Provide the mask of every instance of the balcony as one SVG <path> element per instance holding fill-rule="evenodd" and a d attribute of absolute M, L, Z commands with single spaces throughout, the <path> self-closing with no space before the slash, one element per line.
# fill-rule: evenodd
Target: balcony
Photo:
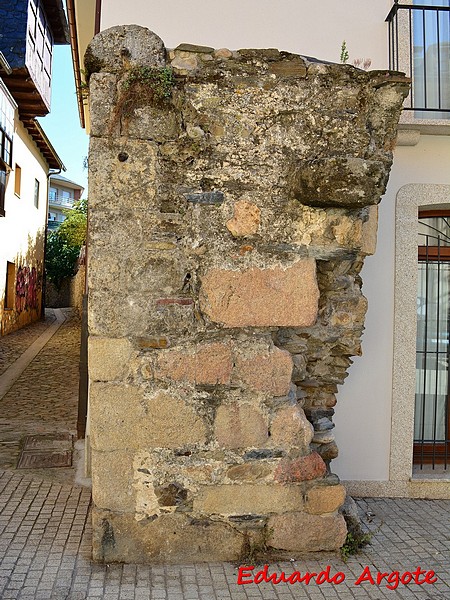
<path fill-rule="evenodd" d="M 450 133 L 450 6 L 431 6 L 424 4 L 400 4 L 396 0 L 386 19 L 389 31 L 389 69 L 403 72 L 412 79 L 411 91 L 405 102 L 399 128 L 414 128 L 426 133 L 435 134 Z"/>
<path fill-rule="evenodd" d="M 74 198 L 65 197 L 57 194 L 55 195 L 50 195 L 49 198 L 49 206 L 56 206 L 71 209 L 73 208 L 74 200 L 75 202 Z"/>
<path fill-rule="evenodd" d="M 2 34 L 0 38 L 0 48 L 12 69 L 11 73 L 2 77 L 18 105 L 21 120 L 25 122 L 37 116 L 44 116 L 50 111 L 50 105 L 53 43 L 68 43 L 67 28 L 67 22 L 65 17 L 61 0 L 17 0 L 12 8 L 10 0 L 0 0 L 0 21 L 2 25 Z"/>

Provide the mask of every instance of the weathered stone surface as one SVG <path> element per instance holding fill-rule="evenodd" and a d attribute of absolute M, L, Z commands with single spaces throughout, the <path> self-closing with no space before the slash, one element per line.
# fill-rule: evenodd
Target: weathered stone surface
<path fill-rule="evenodd" d="M 212 192 L 188 193 L 184 194 L 187 201 L 195 204 L 206 205 L 218 205 L 222 204 L 224 200 L 224 196 L 223 192 L 217 191 Z"/>
<path fill-rule="evenodd" d="M 191 407 L 182 400 L 161 391 L 152 395 L 145 395 L 140 388 L 124 384 L 90 383 L 91 444 L 94 449 L 105 451 L 138 449 L 142 447 L 175 448 L 188 444 L 205 443 L 206 429 L 204 424 Z"/>
<path fill-rule="evenodd" d="M 296 482 L 312 480 L 324 476 L 326 472 L 326 466 L 321 457 L 315 452 L 313 452 L 306 456 L 293 459 L 288 459 L 286 458 L 281 460 L 275 472 L 275 480 L 281 483 Z"/>
<path fill-rule="evenodd" d="M 347 530 L 344 518 L 340 515 L 328 516 L 320 516 L 299 512 L 293 512 L 285 514 L 270 516 L 268 523 L 268 529 L 273 531 L 268 543 L 272 547 L 289 551 L 307 552 L 312 551 L 331 551 L 338 550 L 345 541 Z"/>
<path fill-rule="evenodd" d="M 344 206 L 355 207 L 378 203 L 381 196 L 385 192 L 388 176 L 386 166 L 383 162 L 351 157 L 334 157 L 330 158 L 305 161 L 294 176 L 292 185 L 294 193 L 303 204 L 317 206 Z"/>
<path fill-rule="evenodd" d="M 180 74 L 186 74 L 187 72 L 194 71 L 198 66 L 198 60 L 194 53 L 192 56 L 183 57 L 177 56 L 171 61 L 171 66 Z"/>
<path fill-rule="evenodd" d="M 104 452 L 100 452 L 92 449 L 91 458 L 92 486 L 92 495 L 94 504 L 99 508 L 115 511 L 133 513 L 135 508 L 135 490 L 133 486 L 134 471 L 133 468 L 133 452 L 126 451 Z M 108 482 L 107 486 L 104 482 Z"/>
<path fill-rule="evenodd" d="M 334 431 L 333 433 L 330 429 L 325 431 L 317 432 L 314 433 L 313 441 L 314 443 L 323 444 L 328 444 L 333 442 L 335 438 Z"/>
<path fill-rule="evenodd" d="M 142 66 L 150 66 L 161 67 L 165 65 L 165 49 L 164 44 L 158 36 L 146 28 L 136 25 L 124 25 L 113 27 L 105 30 L 96 35 L 90 43 L 85 54 L 85 68 L 88 74 L 104 71 L 110 73 L 119 73 L 126 69 Z"/>
<path fill-rule="evenodd" d="M 93 73 L 90 78 L 90 84 L 89 107 L 91 123 L 90 135 L 96 137 L 107 135 L 111 124 L 111 120 L 117 98 L 117 76 L 109 73 Z"/>
<path fill-rule="evenodd" d="M 240 382 L 251 389 L 261 391 L 274 396 L 283 396 L 289 392 L 293 365 L 291 355 L 287 352 L 278 348 L 274 347 L 259 353 L 254 353 L 254 355 L 249 357 L 245 354 L 236 356 L 233 377 L 235 383 Z"/>
<path fill-rule="evenodd" d="M 323 485 L 312 488 L 308 490 L 305 501 L 305 511 L 311 514 L 317 514 L 332 513 L 339 509 L 344 502 L 346 495 L 346 489 L 341 485 L 327 486 Z"/>
<path fill-rule="evenodd" d="M 219 561 L 233 561 L 240 555 L 243 543 L 243 535 L 234 528 L 226 524 L 204 519 L 192 519 L 187 515 L 179 513 L 162 515 L 153 520 L 136 521 L 133 515 L 110 512 L 94 508 L 92 513 L 93 529 L 93 559 L 106 563 L 120 562 L 137 563 L 147 562 L 176 564 L 209 561 L 213 555 Z"/>
<path fill-rule="evenodd" d="M 367 208 L 368 213 L 367 220 L 363 222 L 362 231 L 362 239 L 361 252 L 367 255 L 371 255 L 375 253 L 376 249 L 377 240 L 378 224 L 378 206 L 371 206 Z"/>
<path fill-rule="evenodd" d="M 179 118 L 175 112 L 167 108 L 166 109 L 156 106 L 135 107 L 133 114 L 127 118 L 122 118 L 119 131 L 122 135 L 126 135 L 131 138 L 142 139 L 163 143 L 177 138 L 181 132 Z"/>
<path fill-rule="evenodd" d="M 235 402 L 221 405 L 217 410 L 214 426 L 215 436 L 220 446 L 231 449 L 264 446 L 268 438 L 268 428 L 267 419 L 258 408 L 250 404 Z"/>
<path fill-rule="evenodd" d="M 150 348 L 153 349 L 166 349 L 170 345 L 169 341 L 167 337 L 153 337 L 145 338 L 147 337 L 142 337 L 137 339 L 137 344 L 139 348 L 144 349 Z"/>
<path fill-rule="evenodd" d="M 227 327 L 266 326 L 308 326 L 313 324 L 317 316 L 317 306 L 319 294 L 315 274 L 315 260 L 303 259 L 286 268 L 276 267 L 264 269 L 252 268 L 240 272 L 221 269 L 212 269 L 203 276 L 200 297 L 201 310 L 214 322 L 222 323 Z"/>
<path fill-rule="evenodd" d="M 307 374 L 307 362 L 305 356 L 302 354 L 295 354 L 292 358 L 294 367 L 292 375 L 292 380 L 295 382 L 299 382 L 305 379 Z"/>
<path fill-rule="evenodd" d="M 157 360 L 155 368 L 155 379 L 170 379 L 180 381 L 188 381 L 193 383 L 213 385 L 218 384 L 229 384 L 231 379 L 232 361 L 231 347 L 229 343 L 218 343 L 202 344 L 197 345 L 194 349 L 179 350 L 175 349 L 160 354 Z"/>
<path fill-rule="evenodd" d="M 233 54 L 229 49 L 225 48 L 221 48 L 214 51 L 214 56 L 219 59 L 230 59 L 233 55 Z"/>
<path fill-rule="evenodd" d="M 229 479 L 237 481 L 255 481 L 267 477 L 271 472 L 271 467 L 267 464 L 259 462 L 253 462 L 251 463 L 246 463 L 233 466 L 228 469 L 226 474 Z"/>
<path fill-rule="evenodd" d="M 313 427 L 306 417 L 303 410 L 297 405 L 280 409 L 276 414 L 273 420 L 270 428 L 271 434 L 271 444 L 288 450 L 293 447 L 302 448 L 305 453 L 308 449 L 313 435 Z"/>
<path fill-rule="evenodd" d="M 198 45 L 187 43 L 181 43 L 183 44 L 179 44 L 175 49 L 175 52 L 180 51 L 184 52 L 203 53 L 209 54 L 214 52 L 214 48 L 206 46 Z"/>
<path fill-rule="evenodd" d="M 351 496 L 347 495 L 343 505 L 339 511 L 344 518 L 347 526 L 348 532 L 356 539 L 360 539 L 364 534 L 362 527 L 362 521 L 358 511 L 358 508 L 355 501 Z"/>
<path fill-rule="evenodd" d="M 258 230 L 261 212 L 258 206 L 251 202 L 242 199 L 235 203 L 234 208 L 234 213 L 233 218 L 226 222 L 226 227 L 234 237 L 246 237 L 255 234 Z"/>
<path fill-rule="evenodd" d="M 260 514 L 277 513 L 289 511 L 301 510 L 303 505 L 302 492 L 298 486 L 288 486 L 252 484 L 202 486 L 194 501 L 194 511 L 206 514 L 236 515 L 241 514 Z"/>
<path fill-rule="evenodd" d="M 269 67 L 270 72 L 280 77 L 285 77 L 289 78 L 293 77 L 297 78 L 305 78 L 307 71 L 304 61 L 300 58 L 295 58 L 291 60 L 285 60 L 277 62 L 270 62 Z"/>
<path fill-rule="evenodd" d="M 325 461 L 329 461 L 338 457 L 339 451 L 337 444 L 334 441 L 328 444 L 321 444 L 316 447 L 315 450 L 323 459 Z"/>
<path fill-rule="evenodd" d="M 128 370 L 128 366 L 132 355 L 133 349 L 130 341 L 126 338 L 105 338 L 93 336 L 89 336 L 88 341 L 88 360 L 89 376 L 92 381 L 111 381 L 123 379 Z"/>
<path fill-rule="evenodd" d="M 326 248 L 330 254 L 339 252 L 340 249 L 359 250 L 362 244 L 363 220 L 364 216 L 361 211 L 351 211 L 340 208 L 324 208 L 316 206 L 307 206 L 302 204 L 295 207 L 295 212 L 293 216 L 292 228 L 289 237 L 292 243 L 320 248 Z"/>
<path fill-rule="evenodd" d="M 153 204 L 156 193 L 154 183 L 156 175 L 157 146 L 145 140 L 135 140 L 127 138 L 112 139 L 106 145 L 103 138 L 91 138 L 89 163 L 90 175 L 90 191 L 92 199 L 90 203 L 90 209 L 95 210 L 96 208 L 117 210 L 119 202 L 121 208 L 135 209 L 140 208 L 148 210 Z M 128 158 L 124 161 L 120 161 L 118 156 L 122 153 L 126 154 Z"/>

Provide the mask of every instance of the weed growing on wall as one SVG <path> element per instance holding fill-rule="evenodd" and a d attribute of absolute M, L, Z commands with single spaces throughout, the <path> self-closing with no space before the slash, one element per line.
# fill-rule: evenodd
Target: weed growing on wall
<path fill-rule="evenodd" d="M 346 41 L 344 40 L 342 43 L 341 47 L 340 62 L 344 64 L 346 64 L 349 59 L 349 53 L 346 45 Z"/>
<path fill-rule="evenodd" d="M 173 70 L 169 67 L 158 68 L 154 67 L 142 66 L 130 70 L 122 84 L 121 93 L 114 112 L 110 127 L 110 132 L 119 123 L 122 118 L 130 118 L 134 113 L 137 108 L 150 104 L 155 105 L 160 105 L 166 100 L 171 97 L 174 81 Z"/>

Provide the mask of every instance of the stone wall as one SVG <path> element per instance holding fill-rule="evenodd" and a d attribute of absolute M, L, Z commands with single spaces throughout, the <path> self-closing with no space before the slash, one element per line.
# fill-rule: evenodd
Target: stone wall
<path fill-rule="evenodd" d="M 86 267 L 83 263 L 78 269 L 75 275 L 71 277 L 64 278 L 59 289 L 51 281 L 47 280 L 46 285 L 46 295 L 45 306 L 50 308 L 67 307 L 74 307 L 81 316 L 83 296 L 85 292 Z"/>
<path fill-rule="evenodd" d="M 94 558 L 103 561 L 177 561 L 234 560 L 250 549 L 269 547 L 279 551 L 337 550 L 345 540 L 346 524 L 338 511 L 346 492 L 329 465 L 338 452 L 332 432 L 336 387 L 343 382 L 352 356 L 359 354 L 366 304 L 359 275 L 365 256 L 375 251 L 378 203 L 386 187 L 402 102 L 409 82 L 399 73 L 363 71 L 274 50 L 217 50 L 185 44 L 168 52 L 156 34 L 135 25 L 102 31 L 92 42 L 86 56 L 92 122 L 90 154 L 89 343 L 90 405 L 93 492 Z"/>

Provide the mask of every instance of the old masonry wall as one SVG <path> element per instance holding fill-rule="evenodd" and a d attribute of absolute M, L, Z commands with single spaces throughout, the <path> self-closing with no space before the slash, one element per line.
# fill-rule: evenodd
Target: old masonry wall
<path fill-rule="evenodd" d="M 366 305 L 359 274 L 365 256 L 375 251 L 377 206 L 387 182 L 398 121 L 408 82 L 400 73 L 362 71 L 350 66 L 330 64 L 272 49 L 228 51 L 185 44 L 169 51 L 153 32 L 139 26 L 122 26 L 103 31 L 92 40 L 85 58 L 91 109 L 90 179 L 89 314 L 90 438 L 92 453 L 94 558 L 106 562 L 236 560 L 250 548 L 269 547 L 279 551 L 337 550 L 345 540 L 346 524 L 338 511 L 346 492 L 329 467 L 337 454 L 332 422 L 337 386 L 343 382 L 352 355 L 358 355 Z"/>

